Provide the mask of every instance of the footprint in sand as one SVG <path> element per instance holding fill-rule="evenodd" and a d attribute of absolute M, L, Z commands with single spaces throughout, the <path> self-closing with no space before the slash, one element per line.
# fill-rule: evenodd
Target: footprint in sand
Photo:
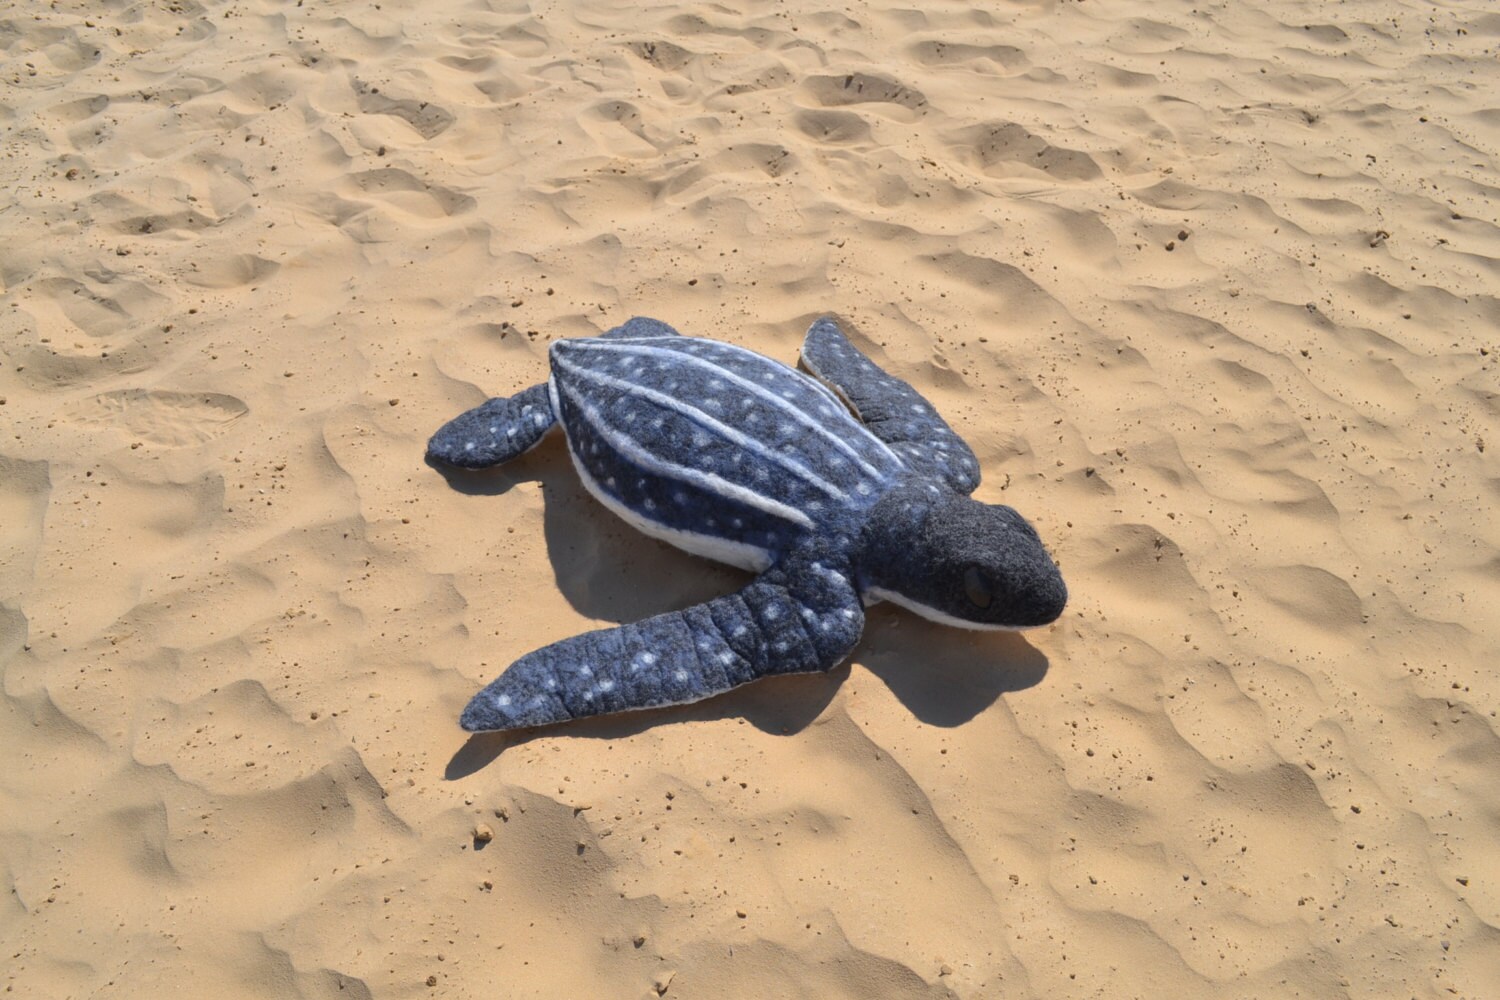
<path fill-rule="evenodd" d="M 103 393 L 73 406 L 66 414 L 67 419 L 86 426 L 115 427 L 142 441 L 169 447 L 180 447 L 201 444 L 225 432 L 230 425 L 248 412 L 248 407 L 236 397 L 218 393 L 190 393 L 136 388 Z"/>
<path fill-rule="evenodd" d="M 926 112 L 927 100 L 923 94 L 892 79 L 865 73 L 849 73 L 836 76 L 813 76 L 804 82 L 803 88 L 816 104 L 826 108 L 865 104 L 873 105 L 872 110 L 907 121 L 919 114 Z"/>
<path fill-rule="evenodd" d="M 971 162 L 986 174 L 1003 176 L 1013 174 L 1017 166 L 1040 171 L 1056 181 L 1084 181 L 1099 178 L 1101 172 L 1095 160 L 1087 153 L 1052 145 L 1017 123 L 1009 122 L 992 122 L 962 130 L 956 134 L 953 146 L 957 153 Z"/>
<path fill-rule="evenodd" d="M 345 179 L 344 188 L 357 197 L 366 197 L 376 199 L 419 219 L 443 219 L 472 210 L 477 204 L 474 198 L 443 186 L 429 183 L 407 171 L 395 168 L 382 168 L 349 174 Z"/>
<path fill-rule="evenodd" d="M 955 66 L 989 60 L 1008 72 L 1019 72 L 1029 67 L 1030 61 L 1022 50 L 1008 45 L 977 45 L 935 40 L 914 43 L 907 51 L 915 61 L 925 66 Z"/>
<path fill-rule="evenodd" d="M 660 70 L 667 72 L 681 72 L 697 58 L 697 54 L 665 40 L 643 40 L 631 44 L 628 49 L 645 62 Z"/>
<path fill-rule="evenodd" d="M 630 102 L 616 100 L 599 103 L 580 117 L 580 124 L 607 154 L 627 158 L 642 158 L 656 156 L 666 143 L 650 138 L 639 109 Z"/>
<path fill-rule="evenodd" d="M 434 103 L 412 99 L 395 98 L 383 93 L 376 87 L 355 79 L 354 84 L 360 110 L 367 114 L 380 114 L 395 117 L 406 122 L 425 140 L 430 140 L 448 129 L 456 120 L 454 115 L 446 109 Z"/>
<path fill-rule="evenodd" d="M 121 335 L 155 319 L 165 312 L 169 303 L 167 298 L 144 283 L 100 270 L 86 277 L 87 283 L 67 277 L 48 277 L 37 280 L 29 288 L 18 290 L 18 300 L 35 322 L 37 331 L 44 343 L 50 341 L 58 351 L 79 337 L 93 340 Z"/>
<path fill-rule="evenodd" d="M 871 128 L 867 121 L 854 112 L 826 109 L 800 111 L 795 118 L 796 128 L 815 142 L 834 145 L 867 141 L 871 138 Z"/>
<path fill-rule="evenodd" d="M 30 585 L 37 553 L 40 545 L 45 514 L 52 489 L 49 464 L 44 461 L 31 461 L 0 454 L 0 593 L 10 594 L 21 593 Z M 3 638 L 5 634 L 4 608 L 0 605 L 0 657 L 6 652 Z"/>
<path fill-rule="evenodd" d="M 230 254 L 215 260 L 206 260 L 194 263 L 189 273 L 184 274 L 183 279 L 186 283 L 201 287 L 224 289 L 255 285 L 279 271 L 281 264 L 250 253 Z"/>

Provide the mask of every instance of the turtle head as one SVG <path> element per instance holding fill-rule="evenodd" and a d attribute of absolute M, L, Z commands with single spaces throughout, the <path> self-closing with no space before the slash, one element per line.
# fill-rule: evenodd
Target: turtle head
<path fill-rule="evenodd" d="M 875 507 L 867 523 L 860 565 L 865 593 L 890 600 L 936 622 L 974 629 L 1020 629 L 1050 624 L 1062 614 L 1068 595 L 1060 571 L 1044 548 L 1035 529 L 1009 506 L 985 504 L 947 491 L 934 493 L 925 486 L 894 490 Z"/>

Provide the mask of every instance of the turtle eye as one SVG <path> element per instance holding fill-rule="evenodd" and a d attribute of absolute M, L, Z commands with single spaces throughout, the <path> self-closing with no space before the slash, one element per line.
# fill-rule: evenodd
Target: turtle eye
<path fill-rule="evenodd" d="M 982 609 L 988 608 L 993 600 L 991 590 L 984 576 L 977 567 L 971 566 L 964 571 L 963 580 L 966 597 L 975 606 Z"/>

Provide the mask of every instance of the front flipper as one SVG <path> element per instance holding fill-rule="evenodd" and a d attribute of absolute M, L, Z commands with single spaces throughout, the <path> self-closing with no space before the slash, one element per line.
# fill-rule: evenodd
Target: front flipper
<path fill-rule="evenodd" d="M 772 567 L 739 593 L 639 622 L 568 638 L 522 657 L 472 699 L 462 714 L 461 725 L 470 732 L 521 729 L 596 715 L 695 702 L 764 676 L 825 670 L 839 663 L 860 639 L 864 618 L 860 599 L 847 577 L 815 559 L 801 559 Z"/>
<path fill-rule="evenodd" d="M 941 478 L 947 485 L 966 496 L 980 484 L 979 466 L 971 449 L 942 419 L 933 407 L 909 384 L 883 371 L 854 347 L 833 320 L 825 317 L 816 321 L 808 331 L 801 350 L 801 363 L 814 377 L 837 390 L 873 434 L 888 445 L 911 469 Z"/>
<path fill-rule="evenodd" d="M 461 468 L 476 469 L 494 466 L 516 457 L 535 446 L 557 421 L 544 383 L 507 398 L 495 398 L 449 421 L 429 441 L 426 452 L 429 457 Z"/>

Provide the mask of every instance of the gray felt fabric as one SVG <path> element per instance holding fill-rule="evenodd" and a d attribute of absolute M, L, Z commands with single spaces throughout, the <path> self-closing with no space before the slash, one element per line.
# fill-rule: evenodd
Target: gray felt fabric
<path fill-rule="evenodd" d="M 810 672 L 826 669 L 842 660 L 859 640 L 864 619 L 861 601 L 837 562 L 821 562 L 814 549 L 767 571 L 743 590 L 684 610 L 659 615 L 643 621 L 568 638 L 524 656 L 470 701 L 460 720 L 469 731 L 505 730 L 544 725 L 586 716 L 693 702 L 770 674 Z"/>
<path fill-rule="evenodd" d="M 967 444 L 948 426 L 929 403 L 907 383 L 883 371 L 854 348 L 833 320 L 826 317 L 815 322 L 807 333 L 801 352 L 802 363 L 815 377 L 838 388 L 869 431 L 899 454 L 908 468 L 937 476 L 958 493 L 969 494 L 980 484 L 980 472 L 976 458 Z"/>
<path fill-rule="evenodd" d="M 829 319 L 811 328 L 801 356 L 816 378 L 734 345 L 685 337 L 659 321 L 637 318 L 597 338 L 555 341 L 550 350 L 551 380 L 508 399 L 492 400 L 443 426 L 428 445 L 432 458 L 472 469 L 506 460 L 536 443 L 555 419 L 562 424 L 575 466 L 592 494 L 633 525 L 692 552 L 762 571 L 744 591 L 693 608 L 567 639 L 521 658 L 472 700 L 461 721 L 471 731 L 504 730 L 548 724 L 585 716 L 695 701 L 769 674 L 829 669 L 849 654 L 863 626 L 861 599 L 892 599 L 936 620 L 969 628 L 1022 628 L 1045 624 L 1060 616 L 1067 596 L 1061 576 L 1031 526 L 1010 507 L 981 504 L 966 497 L 980 477 L 973 454 L 920 395 L 864 358 Z"/>
<path fill-rule="evenodd" d="M 428 456 L 461 468 L 477 469 L 495 466 L 518 456 L 536 445 L 556 421 L 545 385 L 538 385 L 508 398 L 492 399 L 448 422 L 431 439 L 428 445 Z"/>

